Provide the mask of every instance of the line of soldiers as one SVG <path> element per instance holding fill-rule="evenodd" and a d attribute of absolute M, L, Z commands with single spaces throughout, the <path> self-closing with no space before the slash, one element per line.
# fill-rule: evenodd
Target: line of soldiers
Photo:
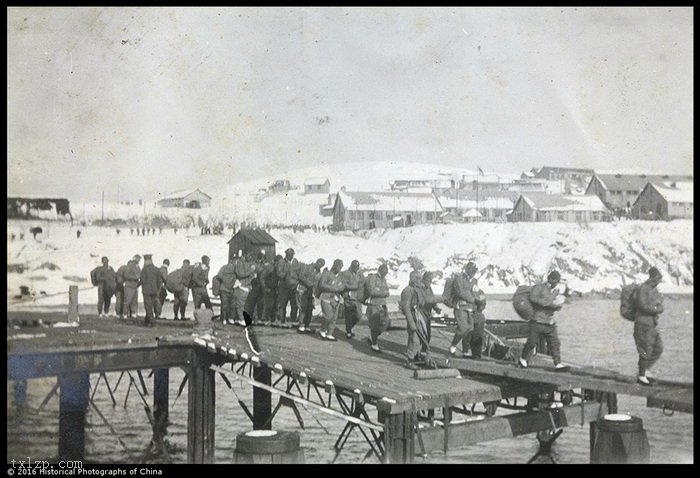
<path fill-rule="evenodd" d="M 144 254 L 144 268 L 140 268 L 141 255 L 136 254 L 127 264 L 120 266 L 116 272 L 110 265 L 107 257 L 101 258 L 102 265 L 92 270 L 90 274 L 92 284 L 98 287 L 98 315 L 105 318 L 109 312 L 112 297 L 115 296 L 115 311 L 119 318 L 137 319 L 138 299 L 138 289 L 141 288 L 145 311 L 144 326 L 155 326 L 155 319 L 160 317 L 169 290 L 174 296 L 174 320 L 187 320 L 185 313 L 188 303 L 190 289 L 196 310 L 203 304 L 207 309 L 213 310 L 206 287 L 208 283 L 209 260 L 208 256 L 203 256 L 202 261 L 191 265 L 189 260 L 185 259 L 181 268 L 169 274 L 170 261 L 166 257 L 160 267 L 155 266 L 151 254 Z"/>
<path fill-rule="evenodd" d="M 297 332 L 302 333 L 314 332 L 310 327 L 315 299 L 320 301 L 324 321 L 319 333 L 323 339 L 333 341 L 337 319 L 342 309 L 345 319 L 346 337 L 351 338 L 355 336 L 353 329 L 362 316 L 362 305 L 366 304 L 371 333 L 370 341 L 373 350 L 378 351 L 377 338 L 389 327 L 389 320 L 386 299 L 390 294 L 386 278 L 388 271 L 387 265 L 380 266 L 376 274 L 370 274 L 366 279 L 360 271 L 359 261 L 353 260 L 349 269 L 343 271 L 343 261 L 335 259 L 330 269 L 324 268 L 325 260 L 321 258 L 310 264 L 303 263 L 294 258 L 295 251 L 288 247 L 283 258 L 280 254 L 271 260 L 260 252 L 256 258 L 234 255 L 219 271 L 213 280 L 213 293 L 221 296 L 221 321 L 245 326 L 244 314 L 248 313 L 255 323 L 276 327 L 288 327 L 286 313 L 288 304 L 290 310 L 289 323 L 298 325 Z"/>

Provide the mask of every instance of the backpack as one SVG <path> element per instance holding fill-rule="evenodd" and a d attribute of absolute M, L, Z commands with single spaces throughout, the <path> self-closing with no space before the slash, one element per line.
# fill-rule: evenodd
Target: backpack
<path fill-rule="evenodd" d="M 321 282 L 322 273 L 329 269 L 325 269 L 323 272 L 319 273 L 319 276 L 313 288 L 313 294 L 315 298 L 320 299 L 320 298 L 322 291 L 320 286 Z"/>
<path fill-rule="evenodd" d="M 639 285 L 637 284 L 631 284 L 622 287 L 621 291 L 620 306 L 620 315 L 627 320 L 631 321 L 635 321 L 636 303 L 636 298 Z"/>
<path fill-rule="evenodd" d="M 446 279 L 443 290 L 442 294 L 443 302 L 446 306 L 450 308 L 454 308 L 457 301 L 454 292 L 454 286 L 455 276 L 453 275 Z"/>
<path fill-rule="evenodd" d="M 517 287 L 512 299 L 513 307 L 520 318 L 529 321 L 533 319 L 534 315 L 534 308 L 528 297 L 533 286 L 522 285 Z"/>
<path fill-rule="evenodd" d="M 358 288 L 356 292 L 356 298 L 358 302 L 363 303 L 369 297 L 368 293 L 368 280 L 364 277 L 360 277 Z"/>
<path fill-rule="evenodd" d="M 184 288 L 182 281 L 182 269 L 178 269 L 169 273 L 166 278 L 166 289 L 170 292 L 174 294 L 182 292 Z"/>
<path fill-rule="evenodd" d="M 378 276 L 378 274 L 370 274 L 364 278 L 361 289 L 361 293 L 358 289 L 358 296 L 362 297 L 361 303 L 367 303 L 371 296 L 370 278 L 374 276 Z"/>
<path fill-rule="evenodd" d="M 90 273 L 90 279 L 93 286 L 98 286 L 97 277 L 98 268 L 94 268 Z"/>

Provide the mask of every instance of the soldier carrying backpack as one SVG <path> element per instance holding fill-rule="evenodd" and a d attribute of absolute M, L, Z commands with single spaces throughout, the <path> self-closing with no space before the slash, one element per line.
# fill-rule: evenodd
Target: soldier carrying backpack
<path fill-rule="evenodd" d="M 453 303 L 454 314 L 457 322 L 457 327 L 449 349 L 451 355 L 458 355 L 457 344 L 468 336 L 474 327 L 474 313 L 477 309 L 475 293 L 477 282 L 474 276 L 478 270 L 477 265 L 471 261 L 464 266 L 463 273 L 455 276 L 448 294 L 447 300 Z M 465 352 L 464 349 L 461 355 L 464 356 Z"/>
<path fill-rule="evenodd" d="M 663 297 L 656 288 L 662 280 L 662 275 L 656 267 L 651 267 L 648 272 L 649 278 L 632 293 L 626 292 L 633 297 L 634 309 L 634 339 L 639 354 L 637 382 L 648 387 L 656 380 L 649 374 L 649 370 L 660 357 L 663 351 L 663 344 L 657 327 L 659 315 L 663 312 Z"/>

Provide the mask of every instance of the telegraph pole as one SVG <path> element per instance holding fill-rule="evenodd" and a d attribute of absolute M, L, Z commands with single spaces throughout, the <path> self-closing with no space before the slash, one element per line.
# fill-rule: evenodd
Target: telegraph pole
<path fill-rule="evenodd" d="M 104 227 L 104 191 L 102 191 L 102 195 L 101 212 L 101 227 Z"/>

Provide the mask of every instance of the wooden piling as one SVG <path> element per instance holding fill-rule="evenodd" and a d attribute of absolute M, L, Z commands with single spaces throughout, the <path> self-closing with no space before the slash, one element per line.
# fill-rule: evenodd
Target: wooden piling
<path fill-rule="evenodd" d="M 272 420 L 270 419 L 272 412 L 272 396 L 271 392 L 254 386 L 253 393 L 253 430 L 272 430 Z M 264 365 L 253 367 L 253 378 L 256 382 L 260 382 L 271 387 L 271 369 Z"/>
<path fill-rule="evenodd" d="M 215 426 L 215 372 L 209 368 L 211 363 L 206 351 L 196 350 L 193 354 L 193 359 L 190 367 L 188 385 L 188 437 L 187 441 L 188 463 L 209 464 L 214 462 Z"/>
<path fill-rule="evenodd" d="M 415 412 L 408 411 L 385 416 L 384 427 L 385 455 L 384 459 L 386 464 L 396 464 L 413 463 L 415 454 L 415 424 L 417 420 Z"/>
<path fill-rule="evenodd" d="M 153 387 L 153 405 L 155 426 L 154 430 L 158 437 L 164 436 L 167 426 L 168 419 L 169 387 L 169 368 L 160 368 L 154 370 Z"/>
<path fill-rule="evenodd" d="M 78 285 L 70 285 L 69 288 L 69 301 L 68 318 L 68 322 L 79 322 L 78 307 Z"/>
<path fill-rule="evenodd" d="M 85 373 L 67 374 L 59 376 L 60 397 L 59 406 L 59 446 L 58 454 L 59 460 L 72 461 L 83 461 L 85 453 L 85 416 L 89 400 L 89 374 Z"/>

